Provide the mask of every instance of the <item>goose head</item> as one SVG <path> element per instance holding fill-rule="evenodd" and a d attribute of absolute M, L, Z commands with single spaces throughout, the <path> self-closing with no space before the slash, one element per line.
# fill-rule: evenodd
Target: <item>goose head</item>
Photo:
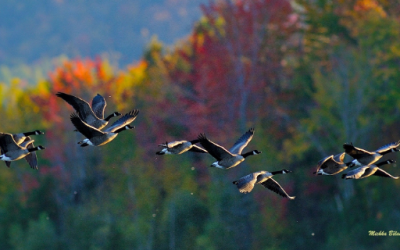
<path fill-rule="evenodd" d="M 262 153 L 262 152 L 258 150 L 254 150 L 252 151 L 253 155 L 257 155 Z"/>
<path fill-rule="evenodd" d="M 136 126 L 126 125 L 125 128 L 125 130 L 134 129 L 135 127 Z"/>

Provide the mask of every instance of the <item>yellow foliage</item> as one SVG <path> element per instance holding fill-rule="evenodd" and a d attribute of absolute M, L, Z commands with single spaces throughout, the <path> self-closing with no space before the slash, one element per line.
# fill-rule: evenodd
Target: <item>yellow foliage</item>
<path fill-rule="evenodd" d="M 108 60 L 102 60 L 101 67 L 101 72 L 100 77 L 103 81 L 107 81 L 111 79 L 114 75 L 114 70 L 112 66 Z"/>
<path fill-rule="evenodd" d="M 4 96 L 5 89 L 6 87 L 4 83 L 0 83 L 0 106 L 2 105 Z"/>
<path fill-rule="evenodd" d="M 115 83 L 111 85 L 111 91 L 113 94 L 116 102 L 119 109 L 123 109 L 127 107 L 131 107 L 132 105 L 131 103 L 127 103 L 123 100 L 132 99 L 135 94 L 135 88 L 142 85 L 145 79 L 146 79 L 146 75 L 147 63 L 143 61 L 141 61 L 134 65 L 130 65 L 127 72 L 121 72 L 115 80 Z"/>
<path fill-rule="evenodd" d="M 132 66 L 128 67 L 128 72 L 134 79 L 133 85 L 137 85 L 144 81 L 146 75 L 145 72 L 147 68 L 148 64 L 144 61 L 140 61 L 140 62 Z"/>
<path fill-rule="evenodd" d="M 49 96 L 51 94 L 49 89 L 49 85 L 48 81 L 44 80 L 42 80 L 38 82 L 35 89 L 34 88 L 34 93 L 38 95 L 45 96 Z"/>

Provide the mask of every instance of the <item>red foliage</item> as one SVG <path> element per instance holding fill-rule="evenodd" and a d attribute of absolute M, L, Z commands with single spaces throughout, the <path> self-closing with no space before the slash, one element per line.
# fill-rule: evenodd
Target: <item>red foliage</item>
<path fill-rule="evenodd" d="M 282 48 L 296 29 L 297 18 L 293 12 L 289 1 L 276 0 L 230 1 L 226 0 L 201 6 L 207 21 L 199 24 L 190 38 L 190 49 L 184 48 L 177 48 L 174 55 L 179 57 L 179 64 L 166 62 L 171 82 L 179 84 L 180 89 L 176 103 L 169 100 L 159 104 L 168 114 L 179 114 L 174 121 L 188 129 L 187 135 L 194 136 L 201 132 L 209 133 L 222 139 L 238 130 L 242 130 L 258 120 L 267 117 L 275 111 L 281 92 L 280 76 L 283 70 L 282 65 L 283 55 Z"/>

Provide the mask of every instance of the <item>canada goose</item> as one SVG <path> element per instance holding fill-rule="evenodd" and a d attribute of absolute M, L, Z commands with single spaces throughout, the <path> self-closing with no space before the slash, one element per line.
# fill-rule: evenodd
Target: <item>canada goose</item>
<path fill-rule="evenodd" d="M 24 142 L 29 141 L 31 140 L 30 135 L 41 135 L 45 133 L 39 130 L 35 130 L 35 131 L 21 133 L 13 134 L 13 138 L 18 145 L 19 145 Z M 35 152 L 31 152 L 31 153 L 25 156 L 25 158 L 31 166 L 31 168 L 37 169 L 37 157 Z M 5 161 L 6 166 L 9 167 L 11 166 L 11 161 Z M 33 142 L 26 147 L 30 148 L 34 148 L 34 146 Z M 0 155 L 3 154 L 3 151 L 0 147 Z"/>
<path fill-rule="evenodd" d="M 241 193 L 247 193 L 251 192 L 254 187 L 255 184 L 260 184 L 278 194 L 283 197 L 291 199 L 292 199 L 296 198 L 288 195 L 285 191 L 272 177 L 277 174 L 285 174 L 293 172 L 285 169 L 281 169 L 283 170 L 271 172 L 265 171 L 254 172 L 254 173 L 247 175 L 239 179 L 240 180 L 233 181 L 233 184 L 235 184 Z"/>
<path fill-rule="evenodd" d="M 27 136 L 24 141 L 19 146 L 13 138 L 13 135 L 6 133 L 0 133 L 0 146 L 2 151 L 2 155 L 0 155 L 0 160 L 7 161 L 5 162 L 15 161 L 25 157 L 32 169 L 33 168 L 37 168 L 37 161 L 36 154 L 26 158 L 26 156 L 34 152 L 34 151 L 46 149 L 42 146 L 33 147 L 34 140 L 32 140 Z"/>
<path fill-rule="evenodd" d="M 347 144 L 347 143 L 343 145 L 345 152 L 354 158 L 352 162 L 349 166 L 349 167 L 358 166 L 363 166 L 372 164 L 379 160 L 383 155 L 391 152 L 395 152 L 400 151 L 396 148 L 400 145 L 400 141 L 396 142 L 394 142 L 383 146 L 375 151 L 371 152 L 368 151 L 360 148 L 354 147 L 352 143 L 351 144 Z"/>
<path fill-rule="evenodd" d="M 36 169 L 38 169 L 37 158 L 36 152 L 34 151 L 31 152 L 25 156 L 26 161 L 27 161 L 31 168 Z M 23 142 L 19 143 L 16 143 L 20 146 L 24 148 L 30 149 L 34 148 L 33 140 L 28 136 L 26 136 Z M 6 166 L 9 167 L 11 166 L 11 161 L 5 161 Z M 0 151 L 1 152 L 0 154 L 2 154 L 4 153 L 2 147 Z"/>
<path fill-rule="evenodd" d="M 171 142 L 167 142 L 164 144 L 160 144 L 158 145 L 164 148 L 160 151 L 156 152 L 157 155 L 172 154 L 181 154 L 187 151 L 189 151 L 201 153 L 208 153 L 207 151 L 194 144 L 199 142 L 198 138 L 197 140 L 188 141 L 184 140 Z"/>
<path fill-rule="evenodd" d="M 201 134 L 197 137 L 200 143 L 217 161 L 212 164 L 211 167 L 215 167 L 223 169 L 228 169 L 236 166 L 246 159 L 247 156 L 261 154 L 261 151 L 255 150 L 250 151 L 244 154 L 241 153 L 243 149 L 249 142 L 252 138 L 254 133 L 254 129 L 251 129 L 245 133 L 234 145 L 229 151 L 223 147 L 211 141 L 207 138 L 205 134 Z"/>
<path fill-rule="evenodd" d="M 89 146 L 87 145 L 94 146 L 101 146 L 113 140 L 118 134 L 120 132 L 124 130 L 133 129 L 134 127 L 128 125 L 133 122 L 137 116 L 140 110 L 135 109 L 126 114 L 113 123 L 110 127 L 103 131 L 100 130 L 94 127 L 89 125 L 80 119 L 76 113 L 71 114 L 70 118 L 73 124 L 79 132 L 83 134 L 87 138 L 82 141 L 78 142 L 82 147 Z"/>
<path fill-rule="evenodd" d="M 373 175 L 379 176 L 382 177 L 387 177 L 395 179 L 397 179 L 400 177 L 395 177 L 391 175 L 385 171 L 378 167 L 388 164 L 396 163 L 395 162 L 394 160 L 388 160 L 375 164 L 368 165 L 357 168 L 342 175 L 343 180 L 344 179 L 361 179 L 369 177 Z"/>
<path fill-rule="evenodd" d="M 56 95 L 64 100 L 72 106 L 76 111 L 79 115 L 82 120 L 89 125 L 100 130 L 106 126 L 111 118 L 122 114 L 118 112 L 115 112 L 104 118 L 104 111 L 107 104 L 106 103 L 105 98 L 98 94 L 93 98 L 92 103 L 92 109 L 89 104 L 89 103 L 82 99 L 78 97 L 64 93 L 58 92 Z"/>
<path fill-rule="evenodd" d="M 313 174 L 320 175 L 334 175 L 339 173 L 343 171 L 348 168 L 348 166 L 352 164 L 352 162 L 344 163 L 343 160 L 345 156 L 345 153 L 341 153 L 334 156 L 333 155 L 326 157 L 320 161 L 318 163 L 317 169 L 315 173 Z"/>

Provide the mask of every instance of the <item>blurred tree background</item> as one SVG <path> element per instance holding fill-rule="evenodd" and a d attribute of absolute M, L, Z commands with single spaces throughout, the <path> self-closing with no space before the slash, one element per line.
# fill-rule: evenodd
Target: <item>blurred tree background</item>
<path fill-rule="evenodd" d="M 396 237 L 368 237 L 369 230 L 380 231 L 400 230 L 400 199 L 395 195 L 400 188 L 400 181 L 375 177 L 362 180 L 343 180 L 339 176 L 316 176 L 312 174 L 318 161 L 326 156 L 343 152 L 343 143 L 350 142 L 368 150 L 374 150 L 385 144 L 399 140 L 400 112 L 400 3 L 393 0 L 296 0 L 220 0 L 201 5 L 202 16 L 193 26 L 190 35 L 170 47 L 156 39 L 149 40 L 141 59 L 119 68 L 105 57 L 82 53 L 83 57 L 56 57 L 47 64 L 21 64 L 13 71 L 3 67 L 1 73 L 8 76 L 0 84 L 0 103 L 1 131 L 15 133 L 39 129 L 45 131 L 45 136 L 35 136 L 36 143 L 44 145 L 46 150 L 38 152 L 39 171 L 31 170 L 24 160 L 13 163 L 10 169 L 3 165 L 0 176 L 0 249 L 326 249 L 392 249 L 399 244 Z M 73 108 L 54 95 L 59 91 L 69 93 L 90 101 L 98 92 L 107 99 L 106 113 L 117 111 L 125 113 L 135 108 L 141 109 L 133 130 L 121 133 L 114 141 L 104 146 L 81 148 L 75 143 L 84 137 L 76 132 L 68 118 Z M 196 138 L 203 131 L 213 140 L 228 147 L 250 127 L 255 127 L 255 136 L 247 148 L 262 150 L 262 155 L 250 158 L 236 168 L 227 170 L 208 168 L 214 159 L 208 155 L 188 153 L 176 156 L 157 156 L 158 144 L 167 141 Z M 240 194 L 232 181 L 254 171 L 273 170 L 290 169 L 294 173 L 275 178 L 295 200 L 289 201 L 258 185 L 250 194 Z M 384 168 L 395 176 L 400 174 L 395 164 Z M 0 56 L 16 53 L 3 46 Z M 396 153 L 384 157 L 397 160 Z M 100 22 L 95 29 L 104 28 Z"/>

